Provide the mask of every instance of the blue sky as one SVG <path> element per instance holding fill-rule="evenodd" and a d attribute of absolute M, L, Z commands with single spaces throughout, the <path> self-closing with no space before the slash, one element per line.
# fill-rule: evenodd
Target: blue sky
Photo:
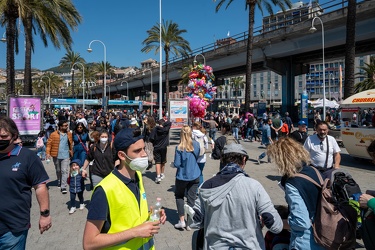
<path fill-rule="evenodd" d="M 142 42 L 147 36 L 146 31 L 159 22 L 159 0 L 139 0 L 135 1 L 125 0 L 112 0 L 108 1 L 100 0 L 91 1 L 87 0 L 72 0 L 83 19 L 76 32 L 72 32 L 73 42 L 72 50 L 78 53 L 88 62 L 98 62 L 104 59 L 103 46 L 98 42 L 91 44 L 92 53 L 87 52 L 88 45 L 93 39 L 104 41 L 107 51 L 107 61 L 116 67 L 127 66 L 134 66 L 141 67 L 140 62 L 149 58 L 153 58 L 159 61 L 159 55 L 153 51 L 146 54 L 141 52 Z M 188 30 L 183 37 L 190 42 L 191 49 L 196 49 L 214 42 L 214 40 L 227 37 L 228 30 L 232 36 L 246 31 L 248 27 L 248 15 L 245 9 L 245 0 L 233 1 L 227 10 L 223 7 L 219 12 L 215 13 L 216 3 L 211 0 L 192 0 L 188 1 L 174 0 L 162 0 L 162 19 L 171 20 L 179 25 L 179 28 Z M 32 67 L 44 70 L 59 65 L 59 61 L 66 53 L 64 48 L 56 50 L 49 41 L 49 47 L 45 48 L 36 35 L 35 40 L 36 45 L 32 61 Z M 24 62 L 23 37 L 21 32 L 19 44 L 20 53 L 15 58 L 16 69 L 24 69 Z M 6 45 L 0 42 L 0 68 L 6 68 Z M 256 17 L 255 28 L 261 25 L 261 12 L 256 9 Z M 2 35 L 5 30 L 2 26 L 0 31 Z"/>

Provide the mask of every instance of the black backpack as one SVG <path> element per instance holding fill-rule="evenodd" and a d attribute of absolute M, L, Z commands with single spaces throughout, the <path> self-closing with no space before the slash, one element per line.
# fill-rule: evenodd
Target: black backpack
<path fill-rule="evenodd" d="M 339 202 L 344 201 L 348 201 L 352 199 L 358 200 L 356 196 L 360 195 L 362 193 L 360 187 L 348 172 L 342 169 L 337 169 L 332 172 L 331 175 L 332 190 L 335 197 Z"/>

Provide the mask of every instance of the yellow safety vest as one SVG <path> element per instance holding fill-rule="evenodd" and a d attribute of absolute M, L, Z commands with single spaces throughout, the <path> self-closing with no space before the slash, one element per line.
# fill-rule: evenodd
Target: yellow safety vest
<path fill-rule="evenodd" d="M 112 172 L 100 182 L 95 188 L 101 186 L 105 192 L 109 207 L 109 211 L 111 224 L 108 232 L 106 233 L 111 234 L 121 232 L 137 226 L 143 223 L 149 219 L 148 206 L 141 173 L 137 171 L 139 181 L 140 197 L 140 205 L 139 207 L 138 202 L 132 191 L 117 177 Z M 154 249 L 154 242 L 152 237 L 148 238 L 135 238 L 121 244 L 105 248 L 106 249 L 113 249 L 150 250 Z"/>

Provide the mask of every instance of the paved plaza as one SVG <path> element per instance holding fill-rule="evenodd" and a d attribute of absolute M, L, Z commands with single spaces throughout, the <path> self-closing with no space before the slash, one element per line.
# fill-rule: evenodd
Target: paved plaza
<path fill-rule="evenodd" d="M 52 162 L 48 164 L 44 163 L 51 180 L 49 184 L 50 198 L 50 207 L 52 219 L 52 228 L 48 231 L 41 235 L 38 228 L 39 212 L 39 208 L 34 194 L 33 197 L 33 206 L 31 210 L 31 228 L 29 231 L 27 242 L 27 249 L 34 250 L 49 250 L 82 249 L 82 239 L 87 213 L 87 208 L 80 212 L 79 208 L 72 216 L 68 212 L 69 194 L 63 195 L 57 187 L 56 176 Z M 178 142 L 179 133 L 172 131 L 171 134 L 170 146 L 168 148 L 168 162 L 166 165 L 166 178 L 159 184 L 154 184 L 155 174 L 155 167 L 145 172 L 143 177 L 149 205 L 152 205 L 158 197 L 162 198 L 162 203 L 167 215 L 167 222 L 162 227 L 158 235 L 155 235 L 155 240 L 156 248 L 160 250 L 171 249 L 175 250 L 177 249 L 186 250 L 191 249 L 191 242 L 193 231 L 180 230 L 174 229 L 174 224 L 178 222 L 178 218 L 174 196 L 175 169 L 169 167 L 169 163 L 173 161 L 175 148 Z M 241 141 L 241 143 L 247 150 L 250 156 L 250 159 L 247 164 L 245 170 L 251 177 L 259 181 L 265 188 L 269 194 L 274 204 L 285 204 L 283 191 L 279 188 L 277 184 L 280 179 L 279 175 L 273 163 L 262 162 L 260 166 L 255 159 L 266 149 L 257 142 L 247 142 Z M 375 166 L 366 161 L 357 161 L 350 157 L 343 147 L 341 167 L 348 170 L 359 184 L 364 192 L 367 189 L 375 189 L 375 185 L 373 181 L 375 178 Z M 212 177 L 219 170 L 219 161 L 208 159 L 203 173 L 205 179 Z M 84 194 L 86 204 L 88 205 L 92 191 L 85 191 Z M 363 249 L 359 240 L 358 249 Z"/>

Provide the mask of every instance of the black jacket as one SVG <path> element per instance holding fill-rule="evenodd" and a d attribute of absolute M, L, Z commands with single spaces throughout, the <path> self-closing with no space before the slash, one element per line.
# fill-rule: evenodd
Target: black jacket
<path fill-rule="evenodd" d="M 163 124 L 163 126 L 156 126 L 152 131 L 150 136 L 149 141 L 153 143 L 154 149 L 166 148 L 168 146 L 169 142 L 169 131 L 171 126 L 171 122 L 168 121 Z"/>

